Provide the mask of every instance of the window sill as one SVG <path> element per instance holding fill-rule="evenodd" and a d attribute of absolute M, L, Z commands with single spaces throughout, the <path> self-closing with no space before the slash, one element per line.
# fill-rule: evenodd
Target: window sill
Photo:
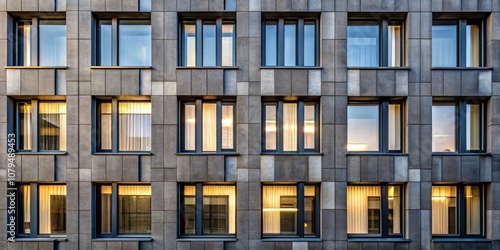
<path fill-rule="evenodd" d="M 430 69 L 435 70 L 493 70 L 493 67 L 433 67 Z"/>
<path fill-rule="evenodd" d="M 176 155 L 181 155 L 198 156 L 216 155 L 236 156 L 238 156 L 241 154 L 234 152 L 209 152 L 205 153 L 189 152 L 178 152 L 180 153 L 176 153 Z"/>
<path fill-rule="evenodd" d="M 323 156 L 323 153 L 317 152 L 262 152 L 261 155 L 275 155 L 280 156 L 278 155 L 295 156 L 306 156 L 310 155 L 315 156 Z"/>
<path fill-rule="evenodd" d="M 352 67 L 347 67 L 348 70 L 410 70 L 410 67 L 370 67 L 354 66 L 350 66 Z"/>
<path fill-rule="evenodd" d="M 94 152 L 93 155 L 153 155 L 153 153 L 148 151 L 146 152 Z"/>
<path fill-rule="evenodd" d="M 34 152 L 25 152 L 19 151 L 21 152 L 15 152 L 16 155 L 65 155 L 68 153 L 65 151 L 52 151 Z"/>
<path fill-rule="evenodd" d="M 261 66 L 260 69 L 322 69 L 322 67 L 320 66 Z"/>
<path fill-rule="evenodd" d="M 236 66 L 212 66 L 202 67 L 204 66 L 197 67 L 179 66 L 178 65 L 176 69 L 183 70 L 218 70 L 223 69 L 236 70 L 239 68 Z"/>
<path fill-rule="evenodd" d="M 65 66 L 4 66 L 4 69 L 66 69 L 69 67 Z"/>
<path fill-rule="evenodd" d="M 117 237 L 115 238 L 93 238 L 92 241 L 101 242 L 105 242 L 112 241 L 117 242 L 115 241 L 126 242 L 124 241 L 131 242 L 145 242 L 152 241 L 152 238 L 150 237 Z"/>
<path fill-rule="evenodd" d="M 64 237 L 52 237 L 42 238 L 44 237 L 36 238 L 14 238 L 14 241 L 17 242 L 50 242 L 63 241 L 67 241 L 67 239 L 64 235 Z"/>
<path fill-rule="evenodd" d="M 432 242 L 438 243 L 457 242 L 478 242 L 478 243 L 482 242 L 487 243 L 492 241 L 490 239 L 482 238 L 468 238 L 450 237 L 440 237 L 438 238 L 432 238 Z"/>
<path fill-rule="evenodd" d="M 262 238 L 262 241 L 265 242 L 320 242 L 322 241 L 321 238 L 313 237 L 309 238 L 305 237 L 271 237 L 267 238 Z"/>
<path fill-rule="evenodd" d="M 90 66 L 91 69 L 151 69 L 154 67 L 150 66 Z"/>
<path fill-rule="evenodd" d="M 407 156 L 410 154 L 406 153 L 392 153 L 374 152 L 350 152 L 346 153 L 346 156 Z"/>
<path fill-rule="evenodd" d="M 177 241 L 180 242 L 194 242 L 192 241 L 204 242 L 208 241 L 215 242 L 226 242 L 230 241 L 232 242 L 237 241 L 237 238 L 235 237 L 216 237 L 202 236 L 200 237 L 188 237 L 178 238 Z"/>
<path fill-rule="evenodd" d="M 490 153 L 484 153 L 476 152 L 466 153 L 448 152 L 434 152 L 433 151 L 432 156 L 492 156 L 492 154 Z"/>
<path fill-rule="evenodd" d="M 368 237 L 362 237 L 358 238 L 348 238 L 348 242 L 412 242 L 408 239 L 404 238 L 386 238 Z"/>

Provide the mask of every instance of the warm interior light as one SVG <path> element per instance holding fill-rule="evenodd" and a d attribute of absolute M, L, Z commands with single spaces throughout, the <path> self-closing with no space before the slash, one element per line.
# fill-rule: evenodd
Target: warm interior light
<path fill-rule="evenodd" d="M 434 196 L 433 195 L 432 200 L 444 200 L 447 198 L 443 196 Z"/>
<path fill-rule="evenodd" d="M 394 200 L 394 197 L 388 197 L 388 200 Z"/>
<path fill-rule="evenodd" d="M 297 211 L 297 208 L 263 208 L 263 211 L 265 212 L 282 211 Z"/>
<path fill-rule="evenodd" d="M 222 126 L 225 127 L 230 127 L 234 124 L 233 123 L 232 119 L 223 119 L 222 122 Z"/>
<path fill-rule="evenodd" d="M 349 143 L 348 146 L 348 151 L 361 151 L 366 149 L 367 148 L 367 144 L 365 143 Z"/>
<path fill-rule="evenodd" d="M 195 118 L 189 118 L 191 119 L 187 119 L 186 122 L 189 123 L 195 123 Z"/>
<path fill-rule="evenodd" d="M 266 121 L 266 132 L 275 132 L 276 130 L 276 122 L 274 121 Z"/>
<path fill-rule="evenodd" d="M 314 133 L 315 131 L 315 129 L 314 122 L 308 121 L 306 121 L 304 125 L 304 133 Z"/>

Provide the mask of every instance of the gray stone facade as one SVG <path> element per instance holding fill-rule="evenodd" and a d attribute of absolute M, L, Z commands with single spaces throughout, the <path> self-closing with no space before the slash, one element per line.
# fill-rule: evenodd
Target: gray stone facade
<path fill-rule="evenodd" d="M 20 153 L 16 155 L 17 182 L 65 183 L 67 187 L 67 241 L 31 241 L 5 242 L 6 226 L 0 226 L 0 249 L 20 250 L 27 249 L 248 249 L 500 249 L 500 0 L 237 0 L 236 68 L 191 68 L 178 66 L 178 12 L 224 12 L 224 0 L 151 0 L 152 67 L 92 67 L 93 13 L 133 13 L 139 11 L 138 0 L 0 0 L 0 145 L 0 193 L 7 193 L 7 131 L 12 131 L 14 122 L 8 118 L 12 111 L 12 98 L 27 97 L 58 98 L 67 102 L 67 149 L 65 154 L 46 154 Z M 151 241 L 95 240 L 92 236 L 92 184 L 99 182 L 113 182 L 152 183 L 152 212 Z M 187 96 L 235 96 L 237 111 L 236 155 L 189 155 L 178 153 L 178 99 Z M 320 155 L 299 155 L 261 154 L 262 98 L 272 96 L 316 97 L 320 100 L 321 120 Z M 236 183 L 237 197 L 236 240 L 177 239 L 177 190 L 179 182 L 221 182 Z M 96 96 L 144 96 L 151 99 L 152 107 L 152 154 L 94 154 L 92 98 Z M 321 184 L 321 237 L 317 240 L 262 240 L 262 183 L 305 182 Z M 404 187 L 405 198 L 404 242 L 350 242 L 347 233 L 347 184 L 360 183 L 401 183 Z M 405 154 L 347 154 L 347 105 L 350 97 L 392 97 L 405 97 Z M 348 13 L 397 12 L 406 13 L 405 28 L 405 68 L 363 69 L 346 67 Z M 261 67 L 262 14 L 266 12 L 314 12 L 320 14 L 320 67 L 300 68 Z M 431 233 L 431 197 L 432 183 L 481 183 L 485 185 L 485 242 L 434 242 Z M 432 99 L 445 96 L 460 97 L 483 97 L 487 100 L 485 133 L 488 155 L 433 155 L 431 151 L 432 137 Z M 433 13 L 486 12 L 486 68 L 432 69 L 431 32 Z M 13 15 L 33 13 L 51 13 L 66 17 L 67 37 L 67 67 L 13 67 Z M 0 198 L 0 225 L 7 224 L 7 200 Z"/>

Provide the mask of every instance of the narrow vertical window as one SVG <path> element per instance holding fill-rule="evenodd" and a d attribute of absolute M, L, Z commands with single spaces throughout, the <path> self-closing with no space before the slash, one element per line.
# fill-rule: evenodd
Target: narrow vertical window
<path fill-rule="evenodd" d="M 17 43 L 17 64 L 15 65 L 22 66 L 32 66 L 32 48 L 33 44 L 32 37 L 32 21 L 18 21 L 17 32 L 18 32 Z"/>
<path fill-rule="evenodd" d="M 278 108 L 274 105 L 265 105 L 266 118 L 265 121 L 265 132 L 266 140 L 265 144 L 267 150 L 276 150 L 277 148 L 277 127 L 276 108 Z"/>
<path fill-rule="evenodd" d="M 182 231 L 187 235 L 191 234 L 195 234 L 196 226 L 196 186 L 192 185 L 187 185 L 183 187 L 183 193 L 184 193 L 182 206 L 181 209 L 182 213 L 181 214 L 183 226 Z"/>
<path fill-rule="evenodd" d="M 217 151 L 217 103 L 203 103 L 203 107 L 202 114 L 203 118 L 202 123 L 203 124 L 202 131 L 203 148 L 202 150 L 206 152 L 210 152 Z"/>
<path fill-rule="evenodd" d="M 31 125 L 32 107 L 30 103 L 21 102 L 17 104 L 18 106 L 18 115 L 19 119 L 18 138 L 19 136 L 18 145 L 18 149 L 23 150 L 31 150 L 32 148 L 32 129 Z"/>
<path fill-rule="evenodd" d="M 111 150 L 112 148 L 112 105 L 113 104 L 105 102 L 107 103 L 101 103 L 100 106 L 100 134 L 101 132 L 100 141 L 100 149 L 103 150 Z"/>
<path fill-rule="evenodd" d="M 40 20 L 38 30 L 39 28 L 39 42 L 38 46 L 39 52 L 39 66 L 66 66 L 66 24 L 65 20 Z"/>
<path fill-rule="evenodd" d="M 482 125 L 481 116 L 482 112 L 480 104 L 466 104 L 466 150 L 482 150 L 481 143 L 481 136 L 482 132 L 481 129 Z"/>
<path fill-rule="evenodd" d="M 39 149 L 43 151 L 54 150 L 66 151 L 66 103 L 60 102 L 40 102 L 39 105 Z"/>
<path fill-rule="evenodd" d="M 184 150 L 195 150 L 196 148 L 196 109 L 194 104 L 186 104 L 184 110 L 185 114 L 185 118 L 184 125 L 185 123 L 184 145 Z"/>
<path fill-rule="evenodd" d="M 214 23 L 208 22 L 204 22 L 203 25 L 203 66 L 216 66 L 216 26 Z"/>
<path fill-rule="evenodd" d="M 234 117 L 233 118 L 234 111 L 234 106 L 232 105 L 223 104 L 222 107 L 222 149 L 233 149 L 234 147 L 234 123 L 233 125 Z"/>
<path fill-rule="evenodd" d="M 283 149 L 285 151 L 297 151 L 297 103 L 284 103 L 283 106 Z"/>
<path fill-rule="evenodd" d="M 399 104 L 389 104 L 388 107 L 389 110 L 388 115 L 388 149 L 391 150 L 401 150 L 401 115 L 401 105 Z"/>
<path fill-rule="evenodd" d="M 296 66 L 296 58 L 297 46 L 297 23 L 292 21 L 285 21 L 284 30 L 284 66 Z"/>
<path fill-rule="evenodd" d="M 277 46 L 278 42 L 277 29 L 277 22 L 275 21 L 267 21 L 265 27 L 265 65 L 268 66 L 277 66 Z"/>
<path fill-rule="evenodd" d="M 315 58 L 316 52 L 316 26 L 315 21 L 305 21 L 304 24 L 304 51 L 303 55 L 304 59 L 304 66 L 316 66 L 316 56 Z"/>
<path fill-rule="evenodd" d="M 112 38 L 112 21 L 110 20 L 101 20 L 100 19 L 98 28 L 99 36 L 98 46 L 99 48 L 98 55 L 99 65 L 104 66 L 109 66 L 113 65 L 112 60 L 113 43 Z"/>
<path fill-rule="evenodd" d="M 465 50 L 466 56 L 466 67 L 480 67 L 481 65 L 480 61 L 481 57 L 480 53 L 481 43 L 481 25 L 476 22 L 472 22 L 468 21 L 466 25 L 466 52 Z"/>
<path fill-rule="evenodd" d="M 235 26 L 233 23 L 227 23 L 222 25 L 222 66 L 232 66 L 236 64 L 234 62 L 235 60 L 234 54 L 235 50 L 234 46 L 235 42 L 234 32 Z"/>
<path fill-rule="evenodd" d="M 315 144 L 316 140 L 315 139 L 316 127 L 315 120 L 316 122 L 315 105 L 313 104 L 306 104 L 304 107 L 304 148 L 307 149 L 313 149 L 316 147 Z"/>
<path fill-rule="evenodd" d="M 193 23 L 189 22 L 185 22 L 183 26 L 184 34 L 183 40 L 184 40 L 185 47 L 183 51 L 184 55 L 183 58 L 186 66 L 192 67 L 196 66 L 196 25 Z"/>
<path fill-rule="evenodd" d="M 482 217 L 481 208 L 481 190 L 479 186 L 465 186 L 466 212 L 466 234 L 473 235 L 477 235 L 481 234 L 481 215 Z"/>
<path fill-rule="evenodd" d="M 118 40 L 119 50 L 119 65 L 136 66 L 144 66 L 151 65 L 151 27 L 150 20 L 120 20 L 118 31 L 119 36 Z"/>
<path fill-rule="evenodd" d="M 31 232 L 31 190 L 30 185 L 20 185 L 18 188 L 19 205 L 20 209 L 18 216 L 20 223 L 18 231 L 19 229 L 19 234 L 30 234 Z"/>
<path fill-rule="evenodd" d="M 388 27 L 388 66 L 393 67 L 398 67 L 402 66 L 401 61 L 401 29 L 401 25 L 399 24 L 390 24 Z"/>
<path fill-rule="evenodd" d="M 443 104 L 434 104 L 432 108 L 432 152 L 456 152 L 456 126 L 455 128 L 456 120 L 456 109 L 455 105 Z"/>
<path fill-rule="evenodd" d="M 103 234 L 111 234 L 112 232 L 112 186 L 110 185 L 102 185 L 100 188 L 100 229 L 100 233 Z"/>

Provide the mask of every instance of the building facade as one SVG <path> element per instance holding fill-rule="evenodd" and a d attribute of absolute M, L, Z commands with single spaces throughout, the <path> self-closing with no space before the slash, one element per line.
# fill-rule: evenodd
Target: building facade
<path fill-rule="evenodd" d="M 0 166 L 0 192 L 8 195 L 0 201 L 1 249 L 424 249 L 500 249 L 500 1 L 496 0 L 67 0 L 0 0 Z"/>

